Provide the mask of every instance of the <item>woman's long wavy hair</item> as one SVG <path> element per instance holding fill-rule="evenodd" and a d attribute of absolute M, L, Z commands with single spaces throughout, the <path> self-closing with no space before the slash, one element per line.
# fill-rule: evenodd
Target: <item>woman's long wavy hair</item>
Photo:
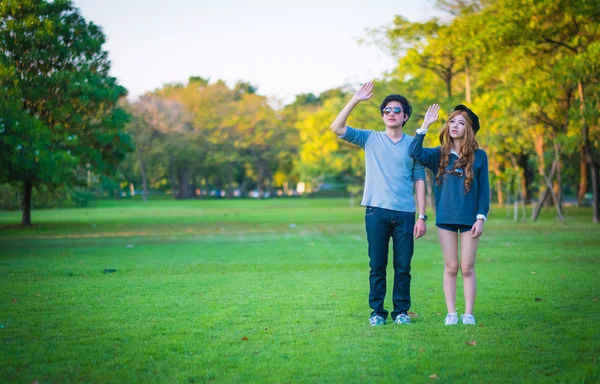
<path fill-rule="evenodd" d="M 465 176 L 465 193 L 469 192 L 473 179 L 473 172 L 472 168 L 475 157 L 474 152 L 479 148 L 479 144 L 477 143 L 473 129 L 473 124 L 467 113 L 463 111 L 454 111 L 449 117 L 442 129 L 439 136 L 441 147 L 441 158 L 438 167 L 438 171 L 436 177 L 436 182 L 439 186 L 443 177 L 445 177 L 446 167 L 448 166 L 452 143 L 450 135 L 450 121 L 455 117 L 459 115 L 463 116 L 466 122 L 465 131 L 460 148 L 454 148 L 458 155 L 458 160 L 456 160 L 453 166 L 453 171 L 457 168 L 462 168 Z"/>

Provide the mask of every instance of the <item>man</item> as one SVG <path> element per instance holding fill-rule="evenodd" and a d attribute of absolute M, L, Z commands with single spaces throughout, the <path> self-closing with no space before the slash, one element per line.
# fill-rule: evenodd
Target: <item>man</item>
<path fill-rule="evenodd" d="M 403 133 L 403 126 L 410 117 L 412 110 L 406 98 L 399 95 L 389 95 L 383 101 L 380 107 L 382 118 L 386 128 L 384 132 L 356 129 L 345 125 L 352 110 L 362 101 L 372 98 L 373 82 L 367 82 L 356 92 L 331 125 L 331 129 L 342 139 L 359 146 L 365 150 L 366 174 L 363 198 L 361 204 L 366 207 L 365 219 L 370 263 L 370 284 L 369 303 L 372 310 L 369 323 L 373 326 L 385 324 L 388 314 L 384 307 L 386 291 L 386 269 L 388 261 L 388 247 L 390 236 L 393 241 L 393 254 L 394 276 L 392 320 L 397 324 L 410 324 L 408 313 L 410 306 L 410 265 L 414 249 L 414 240 L 423 236 L 426 231 L 424 167 L 409 156 L 408 148 L 414 138 Z M 415 204 L 413 194 L 413 184 L 416 191 L 419 217 L 415 223 Z"/>

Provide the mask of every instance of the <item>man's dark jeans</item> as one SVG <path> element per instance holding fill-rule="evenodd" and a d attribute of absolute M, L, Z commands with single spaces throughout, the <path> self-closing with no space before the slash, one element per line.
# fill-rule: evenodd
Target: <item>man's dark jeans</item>
<path fill-rule="evenodd" d="M 407 312 L 410 307 L 410 286 L 411 280 L 410 265 L 414 249 L 414 241 L 413 232 L 415 221 L 415 214 L 413 213 L 395 211 L 376 207 L 367 207 L 365 217 L 370 269 L 370 284 L 369 303 L 374 313 L 387 319 L 388 311 L 384 309 L 384 301 L 386 293 L 386 270 L 388 262 L 389 244 L 390 236 L 393 241 L 394 283 L 393 290 L 393 301 L 394 309 L 392 313 L 392 319 L 403 312 Z"/>

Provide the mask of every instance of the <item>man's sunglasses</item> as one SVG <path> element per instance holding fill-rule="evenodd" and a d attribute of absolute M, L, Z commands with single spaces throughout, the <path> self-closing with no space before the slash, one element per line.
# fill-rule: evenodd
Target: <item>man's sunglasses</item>
<path fill-rule="evenodd" d="M 402 108 L 398 107 L 386 107 L 383 109 L 383 113 L 386 114 L 388 114 L 392 112 L 396 113 L 394 114 L 399 114 L 402 112 Z"/>

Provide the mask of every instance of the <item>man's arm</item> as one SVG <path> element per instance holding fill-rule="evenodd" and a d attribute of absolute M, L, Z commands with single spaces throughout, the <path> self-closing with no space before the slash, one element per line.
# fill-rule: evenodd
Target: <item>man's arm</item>
<path fill-rule="evenodd" d="M 354 94 L 352 98 L 348 103 L 342 110 L 333 122 L 330 127 L 339 137 L 345 134 L 347 129 L 346 126 L 346 122 L 350 114 L 354 108 L 359 102 L 370 99 L 373 95 L 372 90 L 374 86 L 372 82 L 367 82 Z"/>
<path fill-rule="evenodd" d="M 416 197 L 417 203 L 417 211 L 419 216 L 421 217 L 426 215 L 426 206 L 425 185 L 424 180 L 420 179 L 415 182 Z M 426 231 L 426 220 L 419 217 L 415 223 L 414 232 L 415 240 L 425 235 Z"/>
<path fill-rule="evenodd" d="M 425 185 L 424 180 L 417 180 L 415 184 L 417 203 L 417 211 L 418 215 L 426 215 L 426 202 Z"/>

